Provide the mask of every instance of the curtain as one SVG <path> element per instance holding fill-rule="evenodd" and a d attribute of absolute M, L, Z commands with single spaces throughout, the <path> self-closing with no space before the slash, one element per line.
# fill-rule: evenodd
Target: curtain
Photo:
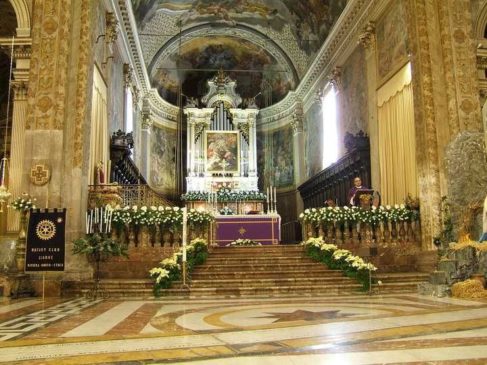
<path fill-rule="evenodd" d="M 417 178 L 415 133 L 414 126 L 414 109 L 410 67 L 409 63 L 378 91 L 378 116 L 380 180 L 381 185 L 382 205 L 403 203 L 409 193 L 413 198 L 418 196 L 418 182 Z"/>
<path fill-rule="evenodd" d="M 104 178 L 104 182 L 107 182 L 107 178 L 109 154 L 108 118 L 107 111 L 107 88 L 102 76 L 96 66 L 94 70 L 91 121 L 90 152 L 89 171 L 88 173 L 90 185 L 95 183 L 97 166 L 101 163 Z"/>

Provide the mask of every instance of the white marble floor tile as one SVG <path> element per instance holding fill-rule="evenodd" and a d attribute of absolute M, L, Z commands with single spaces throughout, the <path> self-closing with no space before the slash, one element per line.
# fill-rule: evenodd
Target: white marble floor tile
<path fill-rule="evenodd" d="M 237 357 L 199 361 L 192 361 L 191 365 L 301 365 L 355 365 L 388 364 L 393 363 L 423 361 L 423 362 L 453 360 L 487 358 L 487 346 L 460 346 L 460 347 L 425 349 L 416 349 L 385 351 L 342 353 L 304 355 L 295 355 L 253 356 Z M 181 364 L 184 362 L 176 362 L 173 364 Z"/>
<path fill-rule="evenodd" d="M 142 306 L 146 301 L 125 301 L 87 322 L 63 334 L 62 337 L 96 336 L 105 334 L 108 331 Z"/>
<path fill-rule="evenodd" d="M 21 301 L 10 304 L 2 305 L 0 305 L 0 314 L 7 313 L 11 311 L 12 311 L 24 308 L 35 304 L 42 303 L 42 300 L 36 299 L 31 299 L 29 300 Z"/>

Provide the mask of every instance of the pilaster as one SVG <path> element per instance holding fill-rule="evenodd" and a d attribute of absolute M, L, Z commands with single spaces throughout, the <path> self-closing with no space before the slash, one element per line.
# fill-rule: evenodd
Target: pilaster
<path fill-rule="evenodd" d="M 359 36 L 359 43 L 365 50 L 367 80 L 368 120 L 367 126 L 368 126 L 367 134 L 369 135 L 370 143 L 371 177 L 372 187 L 376 190 L 381 191 L 380 178 L 379 145 L 379 140 L 377 108 L 377 87 L 378 83 L 377 78 L 377 59 L 376 36 L 376 27 L 374 22 L 368 22 Z"/>

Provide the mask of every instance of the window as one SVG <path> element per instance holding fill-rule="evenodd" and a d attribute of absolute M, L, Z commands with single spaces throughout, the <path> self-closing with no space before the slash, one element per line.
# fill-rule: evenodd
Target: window
<path fill-rule="evenodd" d="M 322 98 L 323 134 L 322 144 L 323 142 L 323 160 L 322 158 L 323 168 L 325 168 L 337 161 L 338 155 L 338 146 L 337 123 L 337 101 L 335 89 L 330 83 L 326 89 Z"/>

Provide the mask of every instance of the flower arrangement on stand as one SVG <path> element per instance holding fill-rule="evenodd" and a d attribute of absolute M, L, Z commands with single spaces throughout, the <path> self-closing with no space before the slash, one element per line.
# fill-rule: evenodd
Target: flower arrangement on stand
<path fill-rule="evenodd" d="M 253 240 L 249 239 L 238 239 L 234 241 L 233 241 L 225 246 L 261 246 L 262 244 Z"/>
<path fill-rule="evenodd" d="M 353 255 L 349 250 L 340 249 L 335 245 L 326 243 L 322 237 L 313 237 L 301 243 L 305 249 L 306 254 L 314 260 L 319 261 L 327 265 L 331 269 L 336 269 L 340 270 L 347 276 L 355 279 L 361 283 L 365 291 L 369 289 L 371 280 L 370 276 L 372 271 L 376 271 L 377 269 L 373 264 L 365 262 L 363 259 L 358 256 Z"/>
<path fill-rule="evenodd" d="M 99 284 L 100 280 L 100 263 L 106 261 L 111 257 L 115 257 L 119 256 L 128 257 L 127 248 L 125 245 L 119 243 L 111 238 L 108 233 L 103 233 L 97 232 L 87 234 L 84 238 L 80 238 L 73 241 L 73 254 L 78 254 L 87 255 L 88 261 L 94 265 L 94 288 L 87 293 L 88 298 L 96 299 L 99 295 L 105 298 L 109 296 L 105 291 L 101 289 Z"/>
<path fill-rule="evenodd" d="M 157 267 L 151 269 L 149 272 L 150 277 L 154 280 L 154 286 L 153 288 L 154 296 L 159 297 L 161 294 L 162 289 L 170 288 L 172 283 L 182 278 L 183 250 L 181 247 L 172 257 L 162 260 Z M 186 266 L 189 273 L 193 270 L 195 266 L 203 264 L 206 260 L 208 256 L 208 245 L 207 241 L 201 238 L 194 238 L 186 247 Z"/>
<path fill-rule="evenodd" d="M 9 205 L 9 207 L 13 208 L 14 210 L 18 211 L 22 214 L 24 214 L 28 212 L 31 208 L 34 209 L 36 208 L 34 202 L 36 199 L 31 197 L 28 193 L 23 193 L 22 195 L 14 199 Z"/>

